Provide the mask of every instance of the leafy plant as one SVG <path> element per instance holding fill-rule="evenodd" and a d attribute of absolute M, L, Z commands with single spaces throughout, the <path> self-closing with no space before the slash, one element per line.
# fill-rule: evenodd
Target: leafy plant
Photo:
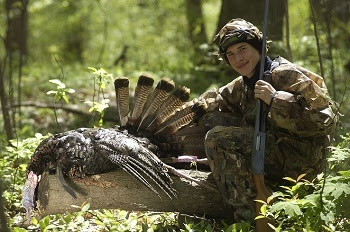
<path fill-rule="evenodd" d="M 275 224 L 270 226 L 276 231 L 348 231 L 350 228 L 350 214 L 348 207 L 350 204 L 350 171 L 348 165 L 345 170 L 339 170 L 343 163 L 348 163 L 350 159 L 349 144 L 349 134 L 342 139 L 344 140 L 335 147 L 332 147 L 332 155 L 328 159 L 330 167 L 329 173 L 325 174 L 320 174 L 314 181 L 310 182 L 304 179 L 305 174 L 301 175 L 295 180 L 289 177 L 285 178 L 293 184 L 290 186 L 282 186 L 283 190 L 276 193 L 271 197 L 275 202 L 271 205 L 265 204 L 261 211 L 262 216 L 272 219 Z"/>
<path fill-rule="evenodd" d="M 93 76 L 95 81 L 100 89 L 105 90 L 107 86 L 113 79 L 113 75 L 112 74 L 107 72 L 105 69 L 101 68 L 88 67 L 89 70 L 92 71 Z"/>
<path fill-rule="evenodd" d="M 108 103 L 109 103 L 110 100 L 108 99 L 103 99 L 102 98 L 101 103 L 97 102 L 86 101 L 85 103 L 93 106 L 91 108 L 90 106 L 89 112 L 97 112 L 99 115 L 98 125 L 100 128 L 103 124 L 103 119 L 105 111 L 105 109 L 109 107 Z"/>
<path fill-rule="evenodd" d="M 21 199 L 22 187 L 24 184 L 26 177 L 26 172 L 27 164 L 34 150 L 38 145 L 41 141 L 47 137 L 38 133 L 32 138 L 27 138 L 22 141 L 16 140 L 11 140 L 10 143 L 11 145 L 7 147 L 5 151 L 0 154 L 0 175 L 4 184 L 4 188 L 5 190 L 3 194 L 8 216 L 12 218 L 21 211 Z"/>
<path fill-rule="evenodd" d="M 62 98 L 67 104 L 69 101 L 69 100 L 66 94 L 67 93 L 75 93 L 75 90 L 70 88 L 66 88 L 66 86 L 64 83 L 57 79 L 52 79 L 48 81 L 57 85 L 56 90 L 51 90 L 47 92 L 47 95 L 53 94 L 55 95 L 54 98 L 55 102 L 59 102 Z"/>
<path fill-rule="evenodd" d="M 92 72 L 94 80 L 94 83 L 97 83 L 98 87 L 98 93 L 102 92 L 103 98 L 100 102 L 95 102 L 94 99 L 92 100 L 94 101 L 87 101 L 84 103 L 89 104 L 93 106 L 89 109 L 89 112 L 97 112 L 99 115 L 98 125 L 100 128 L 103 124 L 103 120 L 105 109 L 109 107 L 108 103 L 109 103 L 110 100 L 105 98 L 104 95 L 104 91 L 108 85 L 113 79 L 113 75 L 102 68 L 98 68 L 89 67 L 88 69 Z M 94 97 L 92 97 L 95 98 L 95 94 L 94 92 Z"/>

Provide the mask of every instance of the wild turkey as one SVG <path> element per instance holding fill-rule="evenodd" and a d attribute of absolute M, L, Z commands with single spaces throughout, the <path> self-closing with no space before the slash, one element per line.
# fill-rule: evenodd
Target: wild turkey
<path fill-rule="evenodd" d="M 167 173 L 168 169 L 175 170 L 161 161 L 159 157 L 167 157 L 180 154 L 203 154 L 205 129 L 195 126 L 196 120 L 203 115 L 206 109 L 206 101 L 195 99 L 189 102 L 185 102 L 189 99 L 189 89 L 185 87 L 179 87 L 174 91 L 174 82 L 163 78 L 152 92 L 154 80 L 151 76 L 141 75 L 138 80 L 131 108 L 129 104 L 129 80 L 124 77 L 116 79 L 114 83 L 115 87 L 118 115 L 120 126 L 116 128 L 105 129 L 101 128 L 82 128 L 57 134 L 41 142 L 36 149 L 27 169 L 28 177 L 23 190 L 23 205 L 26 209 L 29 219 L 32 210 L 35 206 L 35 192 L 43 171 L 55 171 L 65 190 L 76 198 L 76 192 L 84 194 L 84 190 L 80 188 L 71 181 L 70 177 L 79 177 L 106 172 L 119 167 L 134 177 L 154 192 L 159 195 L 157 188 L 162 190 L 169 198 L 176 196 L 176 191 L 171 187 L 172 180 Z"/>

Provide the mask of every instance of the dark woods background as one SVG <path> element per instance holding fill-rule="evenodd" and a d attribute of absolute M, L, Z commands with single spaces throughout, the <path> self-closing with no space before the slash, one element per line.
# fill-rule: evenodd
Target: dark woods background
<path fill-rule="evenodd" d="M 216 48 L 212 41 L 213 36 L 230 19 L 240 17 L 252 22 L 262 28 L 264 9 L 264 1 L 258 0 L 217 1 L 213 0 L 184 0 L 180 1 L 160 0 L 122 0 L 118 1 L 88 0 L 2 0 L 0 7 L 0 46 L 1 134 L 0 138 L 4 146 L 9 138 L 33 136 L 37 132 L 43 133 L 60 131 L 83 126 L 92 126 L 92 117 L 88 112 L 89 106 L 83 102 L 93 99 L 96 93 L 92 76 L 87 67 L 103 68 L 115 76 L 124 75 L 135 81 L 140 73 L 147 72 L 158 78 L 168 76 L 179 84 L 188 86 L 191 90 L 193 98 L 212 86 L 221 86 L 237 76 L 225 65 L 220 63 L 212 53 Z M 312 0 L 308 1 L 286 0 L 271 0 L 268 33 L 269 39 L 273 40 L 269 55 L 273 57 L 279 54 L 324 76 L 332 99 L 339 103 L 341 113 L 347 115 L 349 111 L 349 98 L 346 93 L 350 65 L 349 50 L 350 29 L 349 25 L 350 13 L 350 4 L 348 0 Z M 69 96 L 69 104 L 62 105 L 62 101 L 55 102 L 46 92 L 56 87 L 47 80 L 58 79 L 77 92 Z M 342 118 L 341 135 L 349 130 L 349 120 L 346 116 Z M 113 89 L 109 84 L 103 95 L 110 100 L 113 107 Z M 105 122 L 115 123 L 113 111 L 106 109 Z"/>

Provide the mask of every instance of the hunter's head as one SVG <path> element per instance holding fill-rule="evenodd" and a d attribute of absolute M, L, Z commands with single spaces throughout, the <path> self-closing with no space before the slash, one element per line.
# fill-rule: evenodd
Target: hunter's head
<path fill-rule="evenodd" d="M 254 74 L 256 65 L 260 61 L 263 39 L 263 35 L 256 26 L 242 19 L 238 18 L 229 21 L 219 32 L 214 38 L 214 40 L 218 40 L 219 48 L 219 56 L 224 60 L 231 65 L 232 68 L 243 76 L 250 78 Z M 268 44 L 265 49 L 268 50 Z"/>

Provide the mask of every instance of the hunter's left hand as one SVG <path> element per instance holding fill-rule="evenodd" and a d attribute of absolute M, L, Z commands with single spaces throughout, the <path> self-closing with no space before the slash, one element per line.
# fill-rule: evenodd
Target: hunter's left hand
<path fill-rule="evenodd" d="M 272 98 L 276 91 L 272 86 L 271 84 L 267 82 L 262 80 L 258 80 L 255 85 L 254 93 L 255 98 L 261 99 L 263 101 L 268 105 L 270 104 Z"/>

